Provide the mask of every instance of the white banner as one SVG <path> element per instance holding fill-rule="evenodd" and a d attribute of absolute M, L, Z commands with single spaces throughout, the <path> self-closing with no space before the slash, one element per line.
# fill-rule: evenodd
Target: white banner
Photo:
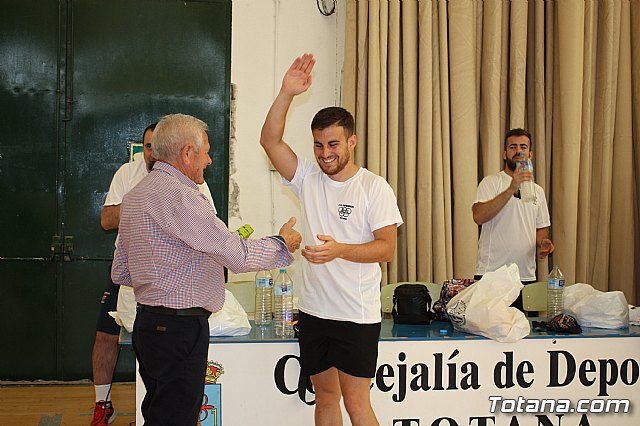
<path fill-rule="evenodd" d="M 640 424 L 640 411 L 635 406 L 640 399 L 639 374 L 640 337 L 564 337 L 560 338 L 528 338 L 513 344 L 478 339 L 460 340 L 448 339 L 417 341 L 413 340 L 380 341 L 377 375 L 372 382 L 371 399 L 381 426 L 636 426 Z M 287 425 L 313 425 L 314 397 L 312 392 L 299 386 L 299 370 L 297 341 L 245 343 L 212 343 L 209 350 L 210 376 L 206 387 L 201 422 L 202 426 Z M 143 395 L 143 385 L 138 377 L 138 407 Z M 349 424 L 348 415 L 344 412 L 344 424 Z M 143 424 L 138 410 L 138 424 Z"/>

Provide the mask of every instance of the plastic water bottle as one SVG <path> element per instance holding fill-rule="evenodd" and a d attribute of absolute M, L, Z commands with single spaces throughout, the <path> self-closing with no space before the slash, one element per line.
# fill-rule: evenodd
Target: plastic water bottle
<path fill-rule="evenodd" d="M 535 184 L 533 180 L 528 180 L 520 183 L 519 189 L 520 193 L 520 197 L 522 201 L 527 203 L 536 201 Z M 518 168 L 523 171 L 528 171 L 533 172 L 533 167 L 532 163 L 530 159 L 527 158 L 520 161 Z"/>
<path fill-rule="evenodd" d="M 274 319 L 275 335 L 285 337 L 294 337 L 293 318 L 293 283 L 284 267 L 276 278 L 274 285 Z"/>
<path fill-rule="evenodd" d="M 273 280 L 270 271 L 260 271 L 256 273 L 255 282 L 255 314 L 254 316 L 256 325 L 262 326 L 271 324 L 272 320 L 272 304 Z"/>
<path fill-rule="evenodd" d="M 548 322 L 556 316 L 563 313 L 563 292 L 565 284 L 565 280 L 563 275 L 558 266 L 555 264 L 548 276 L 547 303 L 547 316 Z"/>

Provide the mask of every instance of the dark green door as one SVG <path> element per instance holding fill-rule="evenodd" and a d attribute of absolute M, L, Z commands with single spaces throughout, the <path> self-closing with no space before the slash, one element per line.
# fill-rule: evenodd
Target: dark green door
<path fill-rule="evenodd" d="M 50 251 L 53 235 L 59 235 L 57 188 L 58 184 L 57 154 L 59 121 L 58 109 L 58 52 L 58 3 L 46 0 L 5 3 L 0 17 L 0 324 L 1 348 L 0 379 L 52 377 L 57 369 L 57 319 L 59 305 L 56 278 L 60 270 Z"/>
<path fill-rule="evenodd" d="M 61 36 L 59 44 L 48 34 L 42 34 L 42 40 L 54 40 L 49 52 L 55 65 L 58 56 L 58 71 L 53 67 L 51 89 L 45 93 L 52 97 L 50 111 L 44 113 L 41 101 L 34 108 L 26 107 L 24 117 L 14 117 L 12 135 L 2 132 L 0 153 L 11 155 L 14 179 L 2 172 L 2 181 L 14 198 L 12 207 L 2 207 L 0 220 L 7 228 L 0 252 L 1 291 L 11 298 L 3 297 L 0 321 L 6 321 L 4 305 L 9 302 L 16 311 L 38 323 L 48 314 L 46 339 L 42 340 L 42 330 L 12 327 L 12 336 L 30 351 L 15 355 L 14 362 L 22 365 L 20 369 L 1 367 L 0 379 L 23 379 L 46 378 L 71 379 L 91 377 L 91 352 L 99 298 L 105 286 L 115 234 L 102 232 L 99 223 L 100 211 L 113 174 L 122 163 L 128 160 L 130 144 L 141 140 L 141 131 L 151 122 L 168 113 L 179 112 L 195 115 L 209 124 L 213 163 L 206 176 L 220 215 L 226 220 L 228 174 L 230 11 L 230 1 L 114 0 L 80 0 L 59 3 L 42 1 L 16 5 L 13 20 L 19 9 L 32 9 L 36 5 L 45 9 L 54 3 L 54 10 L 41 13 L 51 20 L 52 34 Z M 36 178 L 32 175 L 23 177 L 32 155 L 42 156 L 37 172 L 49 197 L 47 206 L 25 194 L 25 181 Z M 50 133 L 47 152 L 30 153 L 36 139 L 25 136 L 22 144 L 13 140 L 42 116 L 51 117 L 42 133 Z M 36 229 L 32 222 L 18 230 L 6 221 L 34 206 L 33 221 L 51 224 Z M 45 259 L 54 235 L 59 235 L 59 254 L 51 261 L 14 259 L 38 254 Z M 28 98 L 27 93 L 12 97 L 3 73 L 2 115 L 22 97 Z M 34 294 L 46 308 L 41 312 L 23 311 Z M 47 353 L 50 365 L 37 370 L 31 364 Z M 33 50 L 19 46 L 17 56 L 32 57 L 43 49 Z M 25 289 L 25 269 L 38 276 L 31 278 L 33 289 Z M 14 251 L 14 240 L 26 241 L 23 251 Z M 32 32 L 42 32 L 42 23 L 33 23 Z M 16 151 L 15 145 L 23 146 L 25 156 Z M 30 32 L 23 24 L 16 23 L 22 32 Z M 4 32 L 4 14 L 0 31 Z"/>

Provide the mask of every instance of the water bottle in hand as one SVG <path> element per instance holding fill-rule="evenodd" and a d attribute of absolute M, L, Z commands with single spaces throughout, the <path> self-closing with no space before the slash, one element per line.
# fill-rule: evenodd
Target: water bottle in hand
<path fill-rule="evenodd" d="M 519 189 L 521 201 L 528 203 L 537 201 L 536 200 L 535 184 L 533 180 L 528 180 L 520 183 Z M 528 158 L 523 158 L 518 163 L 518 169 L 524 171 L 529 171 L 533 173 L 533 166 L 531 160 Z"/>

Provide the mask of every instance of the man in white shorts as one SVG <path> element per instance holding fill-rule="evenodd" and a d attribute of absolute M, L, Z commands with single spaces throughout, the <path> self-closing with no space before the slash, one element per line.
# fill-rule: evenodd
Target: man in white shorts
<path fill-rule="evenodd" d="M 403 223 L 393 190 L 384 179 L 355 164 L 352 158 L 357 141 L 352 114 L 340 107 L 329 107 L 318 112 L 311 123 L 316 164 L 301 158 L 282 140 L 287 112 L 294 97 L 306 91 L 311 84 L 311 73 L 316 60 L 311 54 L 305 54 L 295 60 L 284 76 L 282 87 L 268 114 L 262 130 L 261 144 L 286 185 L 290 187 L 300 200 L 302 212 L 303 240 L 303 281 L 299 289 L 299 343 L 302 374 L 310 376 L 315 392 L 315 425 L 342 425 L 340 402 L 341 397 L 353 425 L 379 425 L 370 402 L 370 383 L 375 374 L 381 318 L 380 290 L 381 270 L 378 262 L 390 262 L 396 247 L 397 227 Z"/>

